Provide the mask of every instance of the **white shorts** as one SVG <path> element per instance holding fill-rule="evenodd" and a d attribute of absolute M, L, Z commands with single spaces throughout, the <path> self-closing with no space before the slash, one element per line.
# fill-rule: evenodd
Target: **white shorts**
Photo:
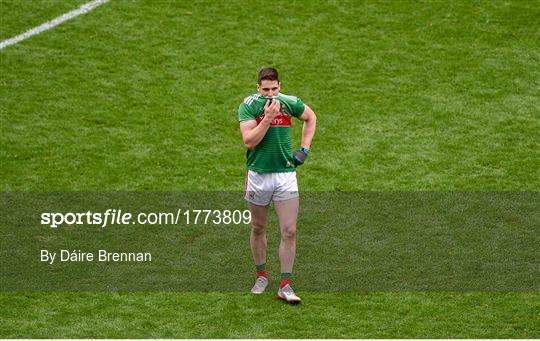
<path fill-rule="evenodd" d="M 298 187 L 296 175 L 296 172 L 264 173 L 260 173 L 250 170 L 248 170 L 246 178 L 246 189 L 245 200 L 256 205 L 265 206 L 269 205 L 271 201 L 282 201 L 298 197 Z"/>

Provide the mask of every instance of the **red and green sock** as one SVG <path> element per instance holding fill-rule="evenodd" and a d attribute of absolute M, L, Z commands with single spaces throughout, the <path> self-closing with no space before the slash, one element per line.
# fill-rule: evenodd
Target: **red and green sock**
<path fill-rule="evenodd" d="M 286 286 L 287 285 L 291 285 L 292 283 L 292 273 L 284 272 L 286 273 L 281 273 L 280 288 L 282 288 Z"/>
<path fill-rule="evenodd" d="M 257 277 L 263 277 L 268 278 L 268 273 L 266 270 L 266 263 L 261 263 L 263 264 L 256 264 L 256 273 Z"/>

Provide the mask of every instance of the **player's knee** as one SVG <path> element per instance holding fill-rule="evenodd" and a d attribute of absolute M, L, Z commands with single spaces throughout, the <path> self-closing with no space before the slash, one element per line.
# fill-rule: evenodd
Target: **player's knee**
<path fill-rule="evenodd" d="M 287 240 L 292 240 L 296 238 L 296 226 L 292 225 L 284 228 L 282 228 L 282 234 L 281 232 L 282 239 Z"/>
<path fill-rule="evenodd" d="M 259 222 L 253 221 L 252 224 L 252 230 L 253 234 L 258 235 L 264 235 L 266 232 L 266 224 L 263 222 Z"/>

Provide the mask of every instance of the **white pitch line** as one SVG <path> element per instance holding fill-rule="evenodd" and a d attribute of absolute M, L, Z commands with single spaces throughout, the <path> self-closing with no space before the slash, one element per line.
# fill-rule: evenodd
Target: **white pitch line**
<path fill-rule="evenodd" d="M 21 34 L 9 39 L 0 42 L 0 50 L 8 46 L 13 45 L 32 36 L 39 34 L 60 24 L 64 22 L 86 13 L 90 11 L 96 7 L 102 5 L 110 0 L 94 0 L 82 5 L 78 8 L 62 15 L 50 21 L 46 22 L 39 26 L 31 29 Z"/>

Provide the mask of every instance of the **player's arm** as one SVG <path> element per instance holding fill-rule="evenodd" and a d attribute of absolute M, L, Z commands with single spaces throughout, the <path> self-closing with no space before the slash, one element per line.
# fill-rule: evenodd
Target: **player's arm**
<path fill-rule="evenodd" d="M 240 122 L 240 128 L 244 144 L 249 150 L 253 150 L 261 141 L 264 137 L 270 126 L 270 124 L 274 118 L 278 115 L 280 106 L 278 101 L 274 101 L 271 105 L 268 101 L 264 108 L 265 115 L 262 121 L 258 125 L 256 120 L 248 120 Z"/>
<path fill-rule="evenodd" d="M 309 149 L 311 145 L 314 134 L 315 134 L 317 117 L 313 110 L 309 106 L 305 105 L 305 109 L 301 116 L 298 116 L 300 120 L 304 121 L 302 132 L 302 137 L 301 146 Z"/>
<path fill-rule="evenodd" d="M 304 110 L 302 114 L 298 118 L 304 122 L 302 132 L 302 137 L 301 148 L 293 153 L 293 158 L 295 166 L 298 167 L 304 163 L 309 153 L 309 149 L 316 129 L 316 116 L 312 109 L 308 106 L 304 104 Z"/>

